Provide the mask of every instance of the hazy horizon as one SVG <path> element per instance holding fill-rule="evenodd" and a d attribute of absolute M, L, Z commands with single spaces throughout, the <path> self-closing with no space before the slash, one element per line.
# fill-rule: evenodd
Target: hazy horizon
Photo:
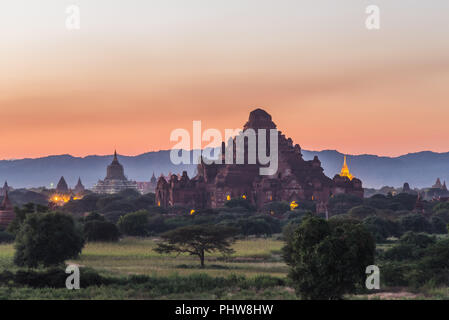
<path fill-rule="evenodd" d="M 358 154 L 354 154 L 344 153 L 338 150 L 332 149 L 313 150 L 303 149 L 305 151 L 313 153 L 314 152 L 327 152 L 325 151 L 335 152 L 349 156 L 376 156 L 382 158 L 397 158 L 408 155 L 415 154 L 424 153 L 428 152 L 438 154 L 444 154 L 449 153 L 449 151 L 436 152 L 431 150 L 426 150 L 411 152 L 393 156 L 383 155 L 364 153 Z M 114 155 L 114 150 L 113 152 L 102 154 L 90 154 L 79 156 L 70 153 L 52 154 L 34 157 L 14 158 L 8 158 L 0 159 L 0 161 L 9 161 L 31 159 L 37 159 L 51 157 L 66 156 L 70 156 L 76 158 L 99 157 L 105 157 Z M 145 154 L 149 153 L 156 152 L 170 151 L 172 149 L 162 149 L 158 150 L 153 150 L 141 152 L 134 154 L 123 154 L 117 150 L 117 155 L 125 157 L 134 157 Z M 193 149 L 187 150 L 192 151 Z"/>

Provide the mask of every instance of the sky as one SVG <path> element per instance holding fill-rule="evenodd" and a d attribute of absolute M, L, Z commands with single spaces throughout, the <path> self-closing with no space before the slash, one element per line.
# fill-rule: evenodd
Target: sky
<path fill-rule="evenodd" d="M 247 120 L 250 111 L 260 106 L 271 114 L 279 129 L 305 150 L 334 149 L 347 154 L 373 154 L 393 156 L 425 150 L 449 152 L 449 44 L 448 1 L 328 0 L 303 1 L 297 0 L 129 0 L 72 0 L 4 0 L 0 12 L 0 159 L 7 159 L 64 154 L 83 156 L 94 154 L 111 154 L 115 148 L 121 154 L 132 155 L 173 147 L 169 134 L 178 127 L 192 131 L 193 120 L 201 120 L 203 129 L 241 128 Z M 368 30 L 365 25 L 367 6 L 373 4 L 380 8 L 380 30 Z M 67 7 L 74 4 L 80 8 L 80 30 L 66 29 Z"/>

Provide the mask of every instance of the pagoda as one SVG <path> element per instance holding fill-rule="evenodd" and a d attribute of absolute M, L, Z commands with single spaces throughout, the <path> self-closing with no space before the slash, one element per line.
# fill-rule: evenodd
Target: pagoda
<path fill-rule="evenodd" d="M 67 183 L 64 177 L 62 175 L 53 194 L 52 194 L 50 198 L 50 202 L 54 205 L 59 206 L 63 206 L 63 205 L 71 200 L 71 193 Z"/>
<path fill-rule="evenodd" d="M 64 177 L 62 175 L 57 185 L 56 190 L 57 193 L 69 193 L 69 189 Z"/>
<path fill-rule="evenodd" d="M 80 176 L 76 185 L 73 190 L 73 191 L 75 195 L 81 195 L 85 192 L 85 188 L 81 181 L 81 180 Z"/>
<path fill-rule="evenodd" d="M 107 172 L 106 176 L 104 180 L 99 180 L 92 190 L 96 193 L 105 194 L 114 194 L 127 189 L 133 189 L 137 190 L 137 184 L 135 181 L 131 181 L 127 179 L 124 173 L 124 167 L 119 163 L 116 150 L 111 164 L 107 168 Z"/>

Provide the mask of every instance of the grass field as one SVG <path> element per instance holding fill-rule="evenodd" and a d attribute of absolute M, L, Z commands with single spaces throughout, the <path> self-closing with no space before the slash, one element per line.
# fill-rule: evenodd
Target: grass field
<path fill-rule="evenodd" d="M 205 274 L 213 278 L 243 277 L 249 281 L 265 276 L 285 279 L 288 271 L 286 264 L 282 261 L 281 252 L 283 242 L 274 238 L 252 238 L 244 240 L 238 240 L 233 246 L 235 253 L 226 257 L 218 253 L 213 253 L 206 256 L 206 265 L 204 269 L 200 269 L 200 260 L 196 257 L 185 254 L 179 255 L 161 255 L 152 250 L 156 247 L 157 239 L 125 238 L 116 243 L 87 243 L 79 258 L 68 262 L 95 269 L 105 276 L 126 277 L 133 275 L 143 275 L 159 278 L 166 278 L 168 282 L 188 279 L 189 276 L 200 276 Z M 12 288 L 0 287 L 0 299 L 154 299 L 296 299 L 293 289 L 283 286 L 277 286 L 266 288 L 250 288 L 226 287 L 194 292 L 181 292 L 167 293 L 147 288 L 138 287 L 132 285 L 124 287 L 113 286 L 89 287 L 83 290 L 70 291 L 65 289 L 52 289 Z M 0 245 L 0 269 L 16 270 L 13 262 L 14 248 L 12 244 Z"/>
<path fill-rule="evenodd" d="M 103 276 L 122 278 L 124 279 L 133 275 L 143 275 L 151 277 L 159 283 L 155 285 L 143 285 L 129 284 L 82 288 L 81 290 L 54 289 L 50 288 L 36 289 L 24 287 L 0 287 L 0 299 L 298 299 L 293 290 L 287 285 L 263 285 L 257 288 L 257 283 L 264 282 L 263 276 L 268 276 L 272 279 L 286 279 L 288 269 L 281 257 L 281 249 L 284 243 L 274 238 L 252 238 L 237 241 L 233 246 L 235 253 L 227 257 L 215 253 L 206 256 L 206 265 L 204 269 L 199 268 L 199 258 L 187 255 L 161 255 L 152 250 L 156 247 L 157 239 L 125 238 L 116 243 L 87 243 L 79 259 L 67 261 L 95 269 Z M 386 288 L 381 292 L 365 295 L 346 296 L 347 299 L 449 299 L 449 288 L 423 288 L 416 292 L 410 292 L 405 288 Z M 0 245 L 0 271 L 6 269 L 12 271 L 17 269 L 13 264 L 14 248 L 12 244 Z M 214 279 L 230 279 L 234 277 L 241 279 L 226 285 L 214 287 Z M 197 283 L 208 283 L 212 283 L 212 287 L 195 288 Z M 185 290 L 177 283 L 190 282 L 190 289 Z M 377 245 L 380 250 L 388 249 L 392 244 Z"/>
<path fill-rule="evenodd" d="M 90 243 L 86 245 L 80 258 L 71 262 L 119 275 L 143 274 L 153 276 L 186 275 L 201 272 L 205 272 L 212 276 L 226 276 L 234 274 L 252 277 L 259 275 L 269 275 L 279 277 L 286 277 L 287 268 L 280 255 L 280 251 L 283 245 L 281 241 L 268 238 L 262 238 L 237 241 L 233 246 L 235 253 L 230 256 L 225 257 L 218 253 L 213 253 L 206 256 L 206 269 L 199 269 L 199 261 L 198 257 L 187 255 L 160 255 L 153 250 L 156 245 L 156 239 L 146 239 L 126 238 L 117 243 Z"/>

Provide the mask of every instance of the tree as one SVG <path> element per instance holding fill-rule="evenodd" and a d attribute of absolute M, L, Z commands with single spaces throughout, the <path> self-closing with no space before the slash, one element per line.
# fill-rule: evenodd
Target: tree
<path fill-rule="evenodd" d="M 182 253 L 188 253 L 191 255 L 197 256 L 200 260 L 202 269 L 204 267 L 205 253 L 210 253 L 216 251 L 226 254 L 230 254 L 235 251 L 230 247 L 234 241 L 234 237 L 238 231 L 235 228 L 216 225 L 196 225 L 192 226 L 188 226 L 169 231 L 161 235 L 163 242 L 159 243 L 155 251 L 159 253 L 169 253 L 174 252 L 179 254 Z"/>
<path fill-rule="evenodd" d="M 148 212 L 145 210 L 140 210 L 140 211 L 129 213 L 119 218 L 118 225 L 119 230 L 124 234 L 134 236 L 146 236 L 148 232 Z"/>
<path fill-rule="evenodd" d="M 256 208 L 251 203 L 248 199 L 240 198 L 233 198 L 225 202 L 225 206 L 229 208 L 239 208 L 237 207 L 245 208 L 247 211 L 254 212 L 256 211 Z"/>
<path fill-rule="evenodd" d="M 315 217 L 307 217 L 294 230 L 287 228 L 288 234 L 285 235 L 286 245 L 283 249 L 283 256 L 290 268 L 289 276 L 298 294 L 304 299 L 340 299 L 344 294 L 354 292 L 356 288 L 364 283 L 366 267 L 374 263 L 375 244 L 371 234 L 359 223 L 338 219 L 328 222 L 323 219 Z"/>
<path fill-rule="evenodd" d="M 447 232 L 446 225 L 445 221 L 441 218 L 437 216 L 433 216 L 430 221 L 432 229 L 432 233 L 439 234 L 444 234 Z"/>
<path fill-rule="evenodd" d="M 355 219 L 359 219 L 361 220 L 371 216 L 375 216 L 376 214 L 376 209 L 370 206 L 365 205 L 362 205 L 351 208 L 347 213 L 348 215 Z"/>
<path fill-rule="evenodd" d="M 92 220 L 85 223 L 84 228 L 84 238 L 88 241 L 109 241 L 113 242 L 118 241 L 119 237 L 119 231 L 115 224 L 108 221 Z"/>
<path fill-rule="evenodd" d="M 12 234 L 16 235 L 18 232 L 22 224 L 25 220 L 28 214 L 35 213 L 41 213 L 48 212 L 48 207 L 37 204 L 37 205 L 33 203 L 28 203 L 22 206 L 22 208 L 16 207 L 14 209 L 15 213 L 15 217 L 13 221 L 9 224 L 7 231 Z"/>
<path fill-rule="evenodd" d="M 263 212 L 266 213 L 270 214 L 272 213 L 280 215 L 285 213 L 286 212 L 290 211 L 290 205 L 288 202 L 282 201 L 273 201 L 266 203 L 263 207 Z"/>
<path fill-rule="evenodd" d="M 428 247 L 428 246 L 436 243 L 436 239 L 435 236 L 429 236 L 428 234 L 422 233 L 417 233 L 410 231 L 409 231 L 400 237 L 399 242 L 401 244 L 409 244 L 414 246 L 418 248 L 424 248 Z"/>
<path fill-rule="evenodd" d="M 62 213 L 51 212 L 49 213 L 36 213 L 28 214 L 19 231 L 16 237 L 14 263 L 19 266 L 36 267 L 41 264 L 45 266 L 56 265 L 63 262 L 68 259 L 77 257 L 81 253 L 84 243 L 81 231 L 77 228 L 72 217 Z"/>
<path fill-rule="evenodd" d="M 346 194 L 337 194 L 339 195 L 332 196 L 329 201 L 328 206 L 329 212 L 332 214 L 343 214 L 345 213 L 352 208 L 358 206 L 362 204 L 363 200 L 358 197 L 354 195 Z"/>
<path fill-rule="evenodd" d="M 409 231 L 420 232 L 425 232 L 429 233 L 432 232 L 432 227 L 428 220 L 421 214 L 415 213 L 414 214 L 410 214 L 402 217 L 400 220 L 401 227 L 403 232 Z"/>
<path fill-rule="evenodd" d="M 394 221 L 376 216 L 369 216 L 362 221 L 362 223 L 365 227 L 373 236 L 376 242 L 384 242 L 388 237 L 395 236 L 400 236 L 400 224 Z"/>
<path fill-rule="evenodd" d="M 5 243 L 15 242 L 14 241 L 15 238 L 14 235 L 9 233 L 5 231 L 0 230 L 0 244 Z"/>
<path fill-rule="evenodd" d="M 92 212 L 90 213 L 84 217 L 84 222 L 95 221 L 105 221 L 105 217 L 102 215 L 96 212 Z"/>

